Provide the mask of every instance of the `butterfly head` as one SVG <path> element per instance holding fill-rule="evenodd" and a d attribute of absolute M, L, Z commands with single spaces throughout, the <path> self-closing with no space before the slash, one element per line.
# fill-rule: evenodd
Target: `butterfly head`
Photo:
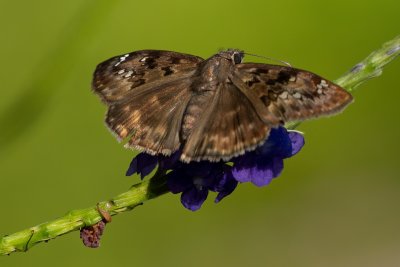
<path fill-rule="evenodd" d="M 239 64 L 243 61 L 244 55 L 244 51 L 236 49 L 227 49 L 229 50 L 219 52 L 218 55 L 222 57 L 231 61 L 232 61 L 233 64 Z"/>

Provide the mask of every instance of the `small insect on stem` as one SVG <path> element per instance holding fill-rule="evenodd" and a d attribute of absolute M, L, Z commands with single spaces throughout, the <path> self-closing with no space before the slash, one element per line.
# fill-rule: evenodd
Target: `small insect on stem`
<path fill-rule="evenodd" d="M 96 207 L 103 220 L 106 222 L 104 223 L 108 223 L 112 221 L 112 217 L 109 212 L 105 210 L 100 208 L 99 203 L 98 203 Z"/>

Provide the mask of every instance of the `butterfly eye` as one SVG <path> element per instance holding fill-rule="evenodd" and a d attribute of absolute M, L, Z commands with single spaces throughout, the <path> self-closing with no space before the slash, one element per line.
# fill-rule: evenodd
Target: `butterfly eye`
<path fill-rule="evenodd" d="M 243 54 L 238 52 L 235 52 L 232 57 L 234 64 L 238 64 L 242 62 L 243 56 Z"/>

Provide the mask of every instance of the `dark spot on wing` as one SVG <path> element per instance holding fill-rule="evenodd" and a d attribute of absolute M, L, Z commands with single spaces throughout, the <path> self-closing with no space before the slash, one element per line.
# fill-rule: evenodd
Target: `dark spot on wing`
<path fill-rule="evenodd" d="M 247 81 L 247 84 L 250 88 L 253 84 L 257 83 L 260 83 L 260 80 L 256 77 L 258 76 L 253 76 L 252 80 Z"/>
<path fill-rule="evenodd" d="M 269 72 L 269 69 L 265 69 L 260 68 L 256 69 L 249 72 L 253 74 L 257 74 L 264 73 L 265 74 Z"/>
<path fill-rule="evenodd" d="M 145 79 L 139 79 L 135 81 L 134 82 L 131 86 L 131 90 L 132 89 L 139 86 L 144 84 L 146 82 Z"/>
<path fill-rule="evenodd" d="M 173 74 L 174 72 L 170 66 L 166 66 L 168 67 L 164 67 L 160 68 L 164 71 L 164 76 L 167 76 Z"/>
<path fill-rule="evenodd" d="M 280 71 L 278 75 L 277 82 L 282 84 L 287 83 L 292 75 L 290 72 L 282 70 L 283 71 Z"/>
<path fill-rule="evenodd" d="M 302 96 L 302 97 L 307 98 L 312 100 L 316 97 L 314 96 L 317 95 L 316 91 L 314 91 L 314 94 L 311 93 L 307 91 L 303 91 L 301 92 Z"/>
<path fill-rule="evenodd" d="M 267 97 L 269 96 L 264 95 L 260 98 L 263 103 L 267 106 L 269 106 L 271 102 L 269 98 Z"/>
<path fill-rule="evenodd" d="M 144 62 L 144 64 L 147 68 L 151 69 L 155 69 L 153 68 L 157 67 L 157 65 L 156 60 L 152 57 L 147 57 Z"/>
<path fill-rule="evenodd" d="M 311 76 L 311 79 L 314 86 L 318 86 L 316 85 L 320 84 L 321 80 L 321 78 L 315 75 Z"/>
<path fill-rule="evenodd" d="M 278 83 L 281 84 L 287 84 L 291 77 L 296 75 L 296 73 L 295 71 L 281 70 L 280 72 L 279 70 L 278 77 L 275 79 L 270 79 L 266 81 L 266 84 L 269 85 L 274 85 Z"/>
<path fill-rule="evenodd" d="M 178 64 L 180 64 L 180 60 L 181 62 L 180 58 L 174 57 L 171 58 L 171 63 L 175 65 Z"/>
<path fill-rule="evenodd" d="M 153 51 L 148 51 L 145 55 L 149 57 L 149 58 L 156 59 L 160 58 L 161 56 L 161 55 L 160 51 L 156 50 L 151 50 Z"/>
<path fill-rule="evenodd" d="M 270 91 L 274 93 L 276 95 L 280 95 L 284 90 L 284 88 L 280 85 L 275 85 L 277 86 L 272 86 L 270 87 Z"/>
<path fill-rule="evenodd" d="M 276 79 L 268 79 L 267 81 L 266 79 L 266 84 L 269 85 L 275 85 L 276 83 Z"/>
<path fill-rule="evenodd" d="M 276 101 L 278 96 L 275 92 L 271 91 L 269 91 L 268 94 L 268 98 L 272 101 Z"/>

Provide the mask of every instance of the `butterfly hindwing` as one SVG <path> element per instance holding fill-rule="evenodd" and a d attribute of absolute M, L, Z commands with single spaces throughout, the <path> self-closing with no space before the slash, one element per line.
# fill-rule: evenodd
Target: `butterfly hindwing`
<path fill-rule="evenodd" d="M 185 109 L 190 98 L 190 93 L 188 89 L 190 81 L 186 79 L 163 84 L 155 87 L 132 99 L 118 103 L 112 104 L 109 108 L 106 119 L 107 126 L 115 133 L 119 139 L 128 141 L 125 145 L 130 148 L 135 148 L 151 154 L 160 154 L 169 155 L 175 151 L 180 147 L 180 139 L 179 135 L 183 116 Z"/>
<path fill-rule="evenodd" d="M 181 158 L 185 162 L 194 161 L 207 160 L 211 161 L 228 160 L 234 156 L 242 154 L 246 151 L 253 149 L 264 141 L 268 136 L 271 126 L 264 123 L 251 104 L 251 102 L 231 83 L 225 83 L 220 85 L 201 118 L 193 129 L 191 134 L 185 144 Z"/>

